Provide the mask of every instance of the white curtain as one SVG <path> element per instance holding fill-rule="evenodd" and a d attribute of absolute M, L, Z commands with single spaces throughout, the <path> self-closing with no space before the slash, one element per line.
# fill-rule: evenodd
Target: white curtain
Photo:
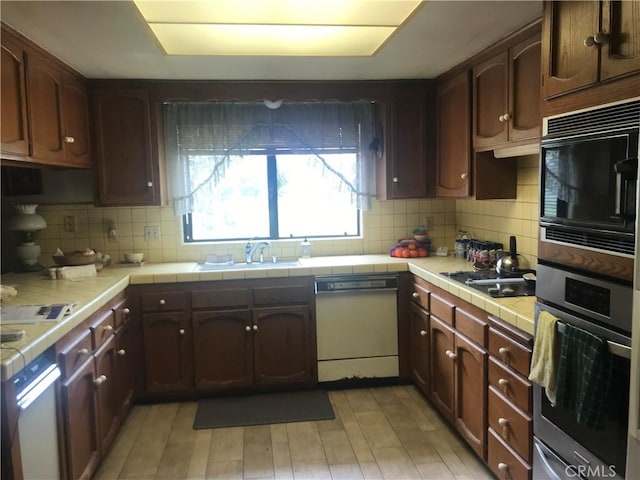
<path fill-rule="evenodd" d="M 318 158 L 328 174 L 337 175 L 342 187 L 349 190 L 355 205 L 364 210 L 369 209 L 371 197 L 375 197 L 375 162 L 382 140 L 376 137 L 375 104 L 365 101 L 353 102 L 306 102 L 284 103 L 277 109 L 267 108 L 264 103 L 210 102 L 206 103 L 172 102 L 163 104 L 165 144 L 169 192 L 177 216 L 192 212 L 195 200 L 223 178 L 225 168 L 233 158 L 250 152 L 284 150 L 294 153 L 308 153 Z M 323 157 L 323 153 L 357 152 L 357 171 L 355 177 L 340 171 Z M 189 158 L 206 156 L 210 173 L 205 180 L 190 179 Z"/>

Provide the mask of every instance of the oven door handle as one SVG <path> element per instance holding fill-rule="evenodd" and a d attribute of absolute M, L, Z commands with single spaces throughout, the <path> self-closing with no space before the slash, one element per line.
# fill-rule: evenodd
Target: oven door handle
<path fill-rule="evenodd" d="M 536 449 L 544 469 L 549 476 L 550 480 L 562 480 L 553 468 L 549 461 L 547 456 L 540 445 L 536 442 L 534 442 L 534 448 Z"/>
<path fill-rule="evenodd" d="M 629 217 L 630 211 L 628 204 L 627 206 L 628 191 L 631 186 L 631 182 L 635 182 L 637 178 L 638 164 L 638 158 L 627 158 L 627 159 L 619 161 L 614 164 L 614 170 L 616 174 L 616 187 L 615 212 L 615 217 L 620 218 L 625 218 Z"/>
<path fill-rule="evenodd" d="M 609 348 L 610 354 L 627 359 L 631 360 L 631 347 L 609 340 L 605 340 Z M 558 333 L 564 333 L 566 326 L 566 324 L 562 322 L 557 322 Z"/>

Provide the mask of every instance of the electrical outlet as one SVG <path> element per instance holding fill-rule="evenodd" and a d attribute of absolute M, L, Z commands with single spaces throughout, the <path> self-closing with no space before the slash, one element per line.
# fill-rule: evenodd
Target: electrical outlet
<path fill-rule="evenodd" d="M 425 227 L 429 232 L 432 228 L 432 217 L 428 216 L 426 217 L 425 218 Z"/>
<path fill-rule="evenodd" d="M 158 226 L 145 226 L 144 229 L 144 235 L 145 241 L 155 241 L 160 239 L 160 227 Z"/>
<path fill-rule="evenodd" d="M 76 217 L 72 215 L 68 215 L 63 217 L 63 228 L 64 232 L 74 233 L 78 230 L 77 229 Z"/>

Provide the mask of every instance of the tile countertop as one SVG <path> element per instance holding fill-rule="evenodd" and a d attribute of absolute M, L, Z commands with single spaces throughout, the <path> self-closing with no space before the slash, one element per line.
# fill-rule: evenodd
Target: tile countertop
<path fill-rule="evenodd" d="M 18 295 L 7 302 L 6 306 L 55 303 L 76 303 L 73 313 L 58 322 L 42 322 L 38 324 L 12 325 L 7 327 L 25 330 L 25 335 L 21 340 L 2 344 L 0 350 L 0 380 L 4 381 L 10 378 L 34 358 L 46 350 L 124 289 L 131 284 L 175 283 L 201 281 L 331 274 L 400 271 L 409 271 L 529 333 L 533 333 L 534 297 L 493 298 L 442 276 L 441 272 L 472 269 L 468 262 L 452 257 L 432 257 L 416 259 L 400 259 L 381 254 L 306 258 L 300 259 L 300 266 L 285 268 L 195 272 L 196 262 L 152 264 L 132 267 L 115 265 L 105 268 L 95 277 L 72 280 L 50 280 L 46 276 L 35 273 L 8 274 L 0 277 L 0 284 L 17 288 Z"/>

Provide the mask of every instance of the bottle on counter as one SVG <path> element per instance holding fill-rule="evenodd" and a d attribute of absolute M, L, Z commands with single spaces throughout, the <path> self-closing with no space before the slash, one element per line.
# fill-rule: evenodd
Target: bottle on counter
<path fill-rule="evenodd" d="M 301 241 L 301 257 L 304 258 L 309 258 L 311 257 L 311 253 L 310 251 L 311 245 L 307 238 L 305 237 L 303 241 L 302 243 Z"/>

